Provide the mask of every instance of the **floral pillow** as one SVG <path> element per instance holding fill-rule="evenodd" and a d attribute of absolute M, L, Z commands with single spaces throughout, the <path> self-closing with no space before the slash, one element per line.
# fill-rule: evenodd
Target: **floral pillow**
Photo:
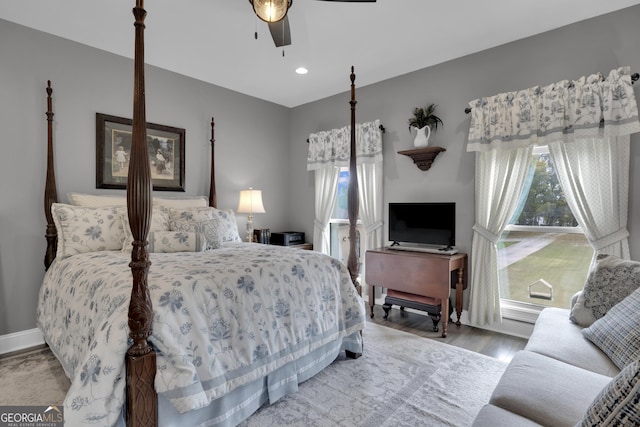
<path fill-rule="evenodd" d="M 165 207 L 158 206 L 152 206 L 152 214 L 149 232 L 149 237 L 153 232 L 169 231 L 169 215 Z M 131 252 L 132 248 L 133 237 L 129 223 L 127 209 L 125 208 L 119 208 L 120 216 L 123 228 L 125 231 L 125 237 L 121 248 L 122 252 Z"/>
<path fill-rule="evenodd" d="M 58 203 L 53 203 L 51 208 L 53 218 L 58 234 L 57 258 L 62 259 L 76 254 L 99 251 L 121 250 L 125 237 L 122 222 L 120 218 L 118 207 L 113 206 L 107 207 L 81 207 Z"/>
<path fill-rule="evenodd" d="M 230 209 L 226 209 L 222 210 L 213 208 L 215 212 L 219 219 L 222 238 L 222 242 L 240 242 L 242 241 L 239 234 L 237 223 L 234 211 Z"/>
<path fill-rule="evenodd" d="M 570 312 L 570 320 L 575 323 L 584 327 L 588 327 L 603 316 L 614 306 L 640 287 L 640 262 L 622 259 L 615 256 L 602 254 L 597 257 L 596 265 L 589 274 L 583 290 L 577 299 Z"/>
<path fill-rule="evenodd" d="M 169 225 L 171 231 L 193 232 L 199 234 L 204 246 L 204 250 L 216 249 L 222 246 L 222 236 L 219 218 L 215 213 L 215 209 L 210 207 L 205 208 L 175 209 L 169 209 L 170 220 Z"/>
<path fill-rule="evenodd" d="M 148 241 L 149 241 L 149 252 L 156 253 L 190 252 L 201 252 L 204 248 L 200 233 L 193 232 L 171 231 L 158 231 L 150 233 Z"/>

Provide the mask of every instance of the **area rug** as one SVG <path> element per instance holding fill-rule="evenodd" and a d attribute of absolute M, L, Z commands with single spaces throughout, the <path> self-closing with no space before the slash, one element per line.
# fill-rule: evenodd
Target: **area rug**
<path fill-rule="evenodd" d="M 22 405 L 37 406 L 62 405 L 67 391 L 70 386 L 70 382 L 56 358 L 47 347 L 0 359 L 0 406 L 17 406 Z"/>
<path fill-rule="evenodd" d="M 364 334 L 365 348 L 361 358 L 354 360 L 340 356 L 334 363 L 314 377 L 300 385 L 297 393 L 284 398 L 272 405 L 263 407 L 241 425 L 245 427 L 281 426 L 343 426 L 347 427 L 374 426 L 469 426 L 483 405 L 487 403 L 493 390 L 506 367 L 507 363 L 476 353 L 440 342 L 368 322 Z"/>
<path fill-rule="evenodd" d="M 353 427 L 377 426 L 468 426 L 485 403 L 506 367 L 505 362 L 445 344 L 446 340 L 429 339 L 369 322 L 364 332 L 365 348 L 361 358 L 354 360 L 341 356 L 327 368 L 314 377 L 300 385 L 297 393 L 262 408 L 243 423 L 243 427 L 287 426 L 322 427 L 336 426 Z M 40 349 L 21 355 L 0 359 L 0 405 L 61 405 L 70 383 L 49 349 Z"/>

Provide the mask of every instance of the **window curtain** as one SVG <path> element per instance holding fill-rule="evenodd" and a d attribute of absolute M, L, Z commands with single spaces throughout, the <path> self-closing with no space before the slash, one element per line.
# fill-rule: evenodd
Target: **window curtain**
<path fill-rule="evenodd" d="M 476 153 L 476 222 L 473 235 L 471 285 L 469 304 L 470 322 L 480 325 L 490 325 L 501 321 L 499 291 L 497 272 L 497 242 L 518 202 L 531 156 L 531 147 L 549 145 L 563 190 L 572 210 L 592 244 L 599 251 L 614 250 L 622 256 L 629 256 L 626 226 L 628 191 L 628 135 L 640 131 L 637 107 L 629 67 L 621 67 L 610 72 L 607 78 L 596 74 L 573 81 L 566 80 L 543 87 L 539 86 L 519 91 L 500 94 L 470 102 L 471 117 L 467 151 Z"/>
<path fill-rule="evenodd" d="M 628 239 L 629 233 L 627 229 L 629 177 L 630 136 L 625 136 L 600 139 L 586 139 L 567 144 L 556 142 L 548 146 L 555 165 L 557 174 L 568 204 L 594 250 L 594 257 L 601 252 L 625 259 L 630 259 Z"/>
<path fill-rule="evenodd" d="M 315 197 L 314 248 L 328 254 L 330 250 L 329 225 L 330 216 L 335 203 L 337 184 L 340 168 L 349 166 L 350 156 L 351 126 L 346 126 L 341 128 L 316 133 L 309 135 L 307 170 L 315 170 Z M 356 140 L 357 170 L 359 189 L 360 216 L 367 231 L 367 244 L 382 244 L 382 136 L 379 119 L 372 122 L 356 124 Z"/>

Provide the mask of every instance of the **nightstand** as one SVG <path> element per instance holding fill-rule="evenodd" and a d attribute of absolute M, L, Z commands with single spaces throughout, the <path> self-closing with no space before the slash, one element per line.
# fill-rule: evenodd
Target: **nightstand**
<path fill-rule="evenodd" d="M 313 244 L 311 243 L 301 243 L 303 244 L 290 245 L 285 247 L 287 247 L 294 248 L 304 250 L 313 250 Z"/>

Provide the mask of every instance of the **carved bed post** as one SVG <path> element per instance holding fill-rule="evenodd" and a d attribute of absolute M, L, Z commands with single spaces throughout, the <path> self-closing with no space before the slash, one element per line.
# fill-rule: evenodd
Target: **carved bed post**
<path fill-rule="evenodd" d="M 351 108 L 351 130 L 350 151 L 351 149 L 350 159 L 348 193 L 349 243 L 350 241 L 350 247 L 347 265 L 353 283 L 360 295 L 362 295 L 359 279 L 359 261 L 356 252 L 357 232 L 356 225 L 359 214 L 359 206 L 358 183 L 356 163 L 357 162 L 356 139 L 356 133 L 355 112 L 357 103 L 355 99 L 355 77 L 354 68 L 352 65 L 350 74 L 351 86 L 351 98 L 350 102 Z"/>
<path fill-rule="evenodd" d="M 52 92 L 51 81 L 48 80 L 46 89 L 47 95 L 47 110 L 46 114 L 48 123 L 47 164 L 46 178 L 44 198 L 44 207 L 47 224 L 45 237 L 47 241 L 47 248 L 44 261 L 45 269 L 48 269 L 56 256 L 57 248 L 57 232 L 51 211 L 51 205 L 58 202 L 54 167 L 53 144 L 53 118 L 54 114 L 52 110 Z"/>
<path fill-rule="evenodd" d="M 212 117 L 211 122 L 211 140 L 210 138 L 211 146 L 211 168 L 210 166 L 211 174 L 210 178 L 209 199 L 209 206 L 213 207 L 217 207 L 217 198 L 215 184 L 215 143 L 214 130 L 215 126 L 214 117 Z"/>
<path fill-rule="evenodd" d="M 133 10 L 135 21 L 135 45 L 132 143 L 127 185 L 127 205 L 128 217 L 133 239 L 133 244 L 130 267 L 132 271 L 133 283 L 129 308 L 128 322 L 133 343 L 126 353 L 126 421 L 128 426 L 157 426 L 157 396 L 154 386 L 156 367 L 156 354 L 147 340 L 151 333 L 153 315 L 147 280 L 150 263 L 147 248 L 147 242 L 152 212 L 152 183 L 146 137 L 145 86 L 144 73 L 144 20 L 146 16 L 142 0 L 136 0 L 136 6 Z"/>

